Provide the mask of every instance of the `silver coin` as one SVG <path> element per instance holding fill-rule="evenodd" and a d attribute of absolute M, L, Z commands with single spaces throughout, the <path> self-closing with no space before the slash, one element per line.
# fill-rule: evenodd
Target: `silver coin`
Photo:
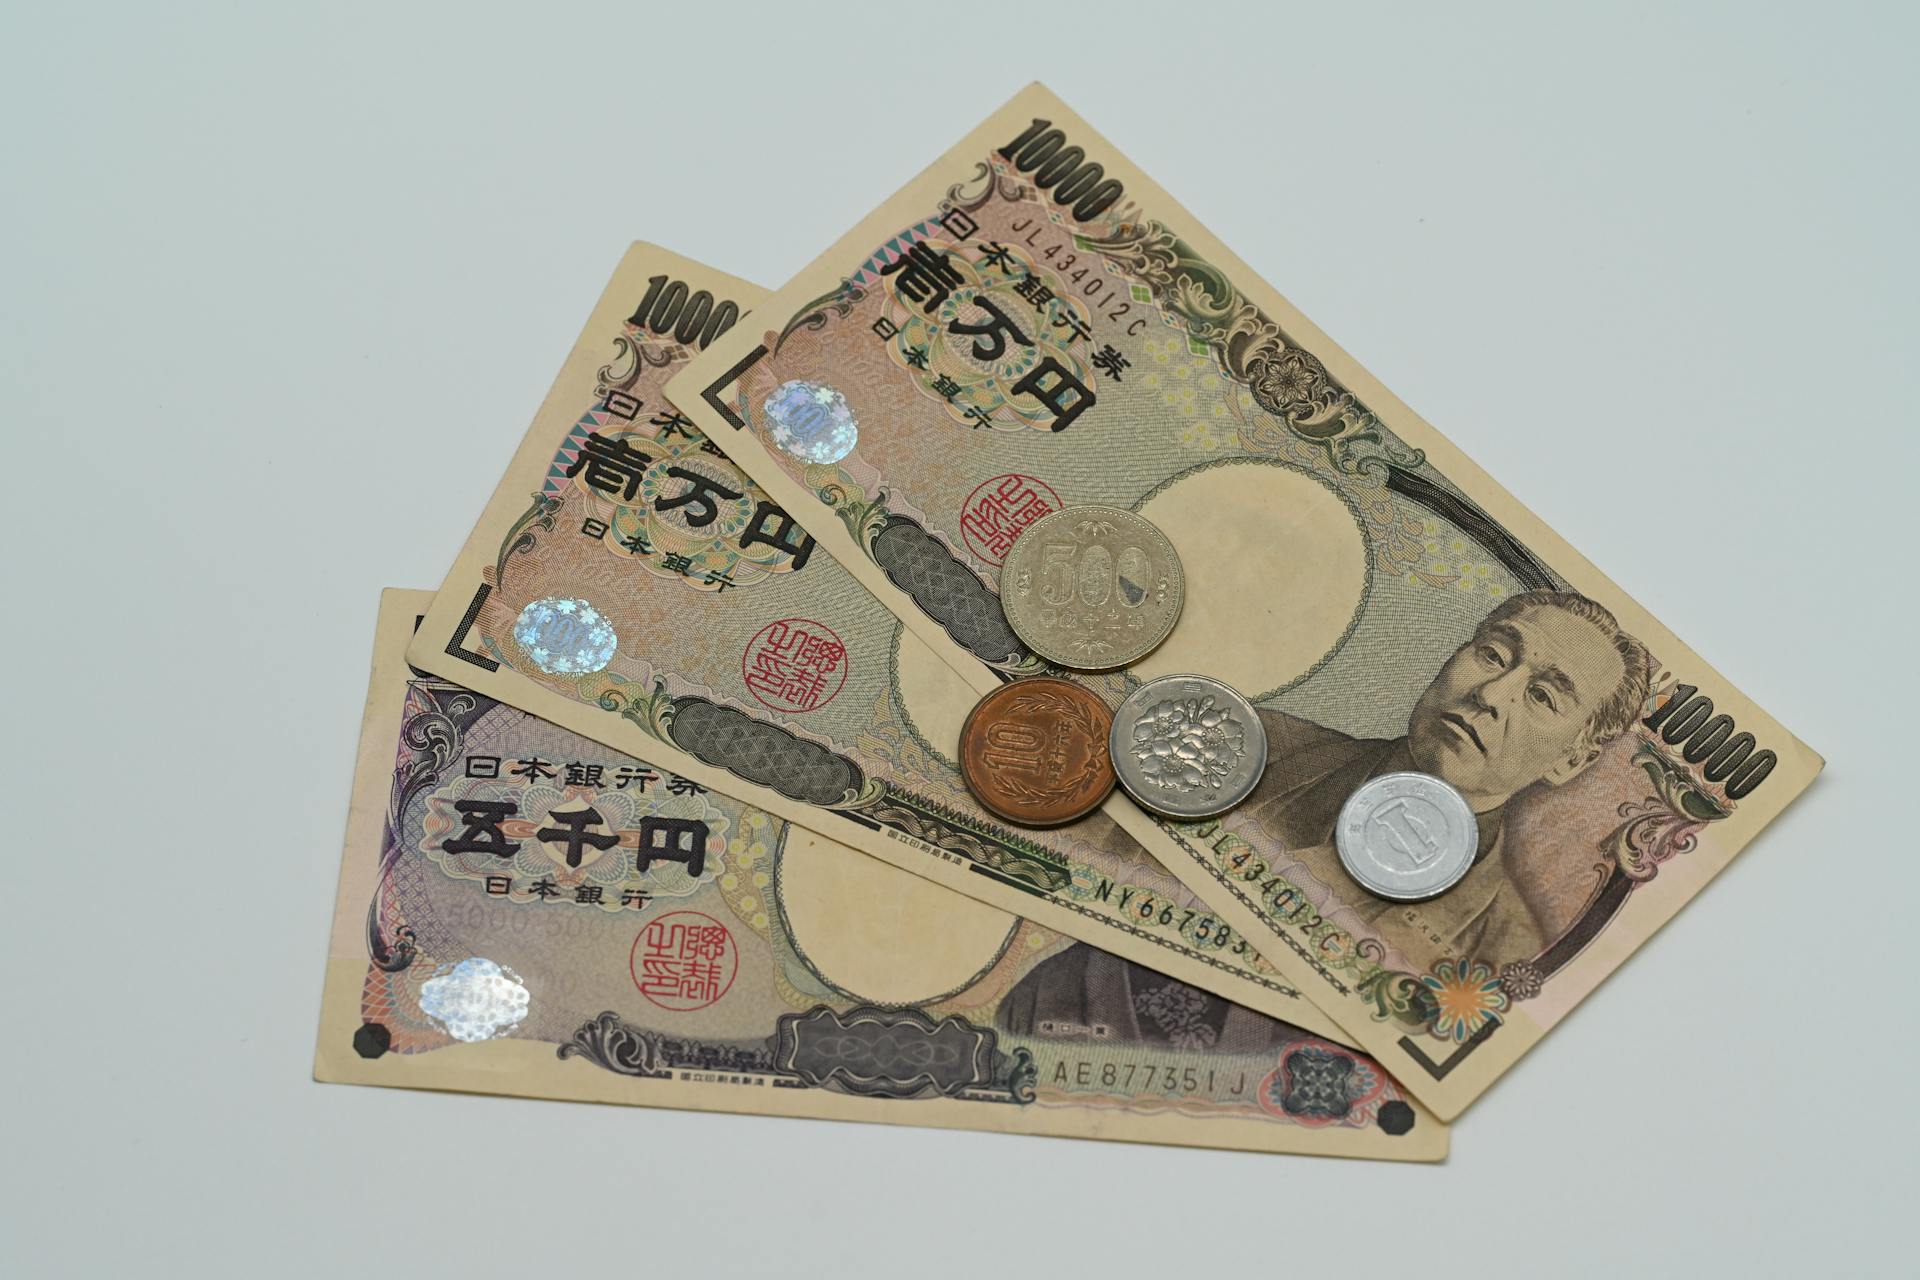
<path fill-rule="evenodd" d="M 1142 684 L 1117 708 L 1110 736 L 1110 755 L 1121 786 L 1144 808 L 1172 819 L 1197 820 L 1222 815 L 1246 798 L 1258 783 L 1266 767 L 1267 743 L 1264 727 L 1254 707 L 1245 697 L 1221 681 L 1204 675 L 1168 675 Z"/>
<path fill-rule="evenodd" d="M 1336 848 L 1344 868 L 1361 887 L 1377 897 L 1412 903 L 1436 897 L 1459 882 L 1472 866 L 1478 845 L 1477 819 L 1465 800 L 1453 786 L 1429 774 L 1409 771 L 1380 775 L 1357 788 L 1342 807 L 1336 826 Z"/>
<path fill-rule="evenodd" d="M 1152 651 L 1172 630 L 1184 603 L 1184 577 L 1177 553 L 1163 534 L 1145 518 L 1114 507 L 1083 505 L 1052 512 L 1022 531 L 1008 553 L 1000 575 L 1001 604 L 1009 625 L 1031 652 L 1062 667 L 1083 670 L 1107 670 L 1128 665 Z"/>

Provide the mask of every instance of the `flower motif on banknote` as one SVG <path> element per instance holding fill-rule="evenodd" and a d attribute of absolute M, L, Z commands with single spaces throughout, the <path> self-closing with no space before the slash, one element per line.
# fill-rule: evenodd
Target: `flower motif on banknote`
<path fill-rule="evenodd" d="M 1497 1022 L 1509 1006 L 1509 997 L 1489 964 L 1478 961 L 1447 959 L 1439 962 L 1420 981 L 1430 992 L 1433 1003 L 1432 1033 L 1441 1038 L 1463 1043 L 1490 1023 Z"/>
<path fill-rule="evenodd" d="M 1264 388 L 1275 401 L 1288 409 L 1307 404 L 1320 392 L 1325 381 L 1325 374 L 1318 361 L 1298 349 L 1290 349 L 1265 367 Z"/>
<path fill-rule="evenodd" d="M 1538 996 L 1544 985 L 1545 975 L 1538 965 L 1528 960 L 1517 960 L 1503 966 L 1500 980 L 1503 990 L 1516 1002 L 1532 999 Z"/>
<path fill-rule="evenodd" d="M 1135 1012 L 1144 1020 L 1151 1023 L 1176 1049 L 1205 1049 L 1213 1044 L 1217 1036 L 1216 1029 L 1204 1020 L 1210 999 L 1198 990 L 1175 981 L 1164 985 L 1137 992 L 1134 997 Z"/>
<path fill-rule="evenodd" d="M 516 761 L 469 755 L 466 776 L 453 778 L 429 794 L 416 847 L 449 878 L 482 882 L 487 896 L 513 902 L 593 906 L 609 911 L 638 911 L 655 897 L 688 897 L 726 871 L 729 816 L 709 801 L 703 788 L 644 766 L 617 767 L 531 758 Z"/>
<path fill-rule="evenodd" d="M 571 498 L 563 529 L 567 534 L 597 538 L 606 551 L 655 576 L 677 580 L 697 590 L 719 592 L 803 567 L 814 550 L 812 538 L 681 415 L 667 411 L 648 419 L 638 410 L 630 421 L 614 407 L 602 406 L 582 415 L 558 450 L 545 482 L 545 495 Z"/>
<path fill-rule="evenodd" d="M 903 246 L 883 270 L 885 312 L 874 326 L 892 360 L 910 374 L 922 394 L 941 403 L 952 422 L 969 427 L 1008 431 L 1055 430 L 1093 401 L 1096 391 L 1090 353 L 1091 313 L 1067 280 L 1045 269 L 1019 247 L 989 242 L 962 246 L 930 238 Z"/>
<path fill-rule="evenodd" d="M 1193 248 L 1152 219 L 1116 226 L 1108 236 L 1084 242 L 1145 287 L 1173 323 L 1182 328 L 1197 347 L 1211 350 L 1225 374 L 1245 387 L 1277 423 L 1266 423 L 1269 440 L 1249 448 L 1271 447 L 1271 436 L 1282 432 L 1317 447 L 1326 464 L 1352 476 L 1371 470 L 1419 468 L 1425 457 L 1387 434 L 1376 415 L 1341 385 L 1312 353 L 1294 344 L 1277 324 L 1227 281 L 1217 267 L 1199 258 Z"/>

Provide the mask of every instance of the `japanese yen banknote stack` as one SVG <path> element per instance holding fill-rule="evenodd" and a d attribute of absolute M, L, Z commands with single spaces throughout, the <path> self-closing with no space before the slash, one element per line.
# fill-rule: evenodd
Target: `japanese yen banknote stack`
<path fill-rule="evenodd" d="M 1449 1124 L 1720 872 L 1814 777 L 1823 762 L 1328 339 L 1086 122 L 1036 84 L 975 130 L 875 208 L 775 293 L 646 243 L 627 251 L 440 590 L 383 595 L 327 967 L 316 1074 L 328 1081 L 1384 1159 L 1440 1160 Z"/>

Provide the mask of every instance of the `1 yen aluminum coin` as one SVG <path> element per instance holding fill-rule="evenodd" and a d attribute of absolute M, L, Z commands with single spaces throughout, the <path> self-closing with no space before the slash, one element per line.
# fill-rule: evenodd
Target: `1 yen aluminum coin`
<path fill-rule="evenodd" d="M 1436 897 L 1459 882 L 1472 866 L 1478 845 L 1477 819 L 1457 789 L 1433 775 L 1409 771 L 1380 775 L 1357 788 L 1343 806 L 1336 825 L 1336 848 L 1344 868 L 1361 887 L 1377 897 L 1400 902 L 1418 902 Z"/>
<path fill-rule="evenodd" d="M 1008 553 L 1000 575 L 1001 604 L 1009 625 L 1031 652 L 1059 666 L 1079 670 L 1108 670 L 1129 665 L 1153 650 L 1170 634 L 1184 604 L 1184 576 L 1177 552 L 1157 527 L 1137 514 L 1114 507 L 1081 504 L 1050 513 L 1021 532 Z"/>
<path fill-rule="evenodd" d="M 1219 816 L 1236 806 L 1254 790 L 1266 767 L 1267 743 L 1264 727 L 1254 707 L 1242 694 L 1215 678 L 1181 673 L 1145 682 L 1124 700 L 1115 714 L 1109 748 L 1120 784 L 1143 808 L 1169 818 L 1190 821 Z"/>

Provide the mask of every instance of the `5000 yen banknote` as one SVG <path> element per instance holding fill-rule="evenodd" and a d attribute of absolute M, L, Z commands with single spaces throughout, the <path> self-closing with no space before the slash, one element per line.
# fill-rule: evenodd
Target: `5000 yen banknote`
<path fill-rule="evenodd" d="M 880 863 L 764 812 L 474 692 L 409 669 L 403 652 L 428 594 L 389 590 L 383 599 L 327 971 L 315 1075 L 322 1080 L 651 1105 L 1378 1158 L 1439 1160 L 1447 1131 L 1366 1057 Z"/>
<path fill-rule="evenodd" d="M 430 611 L 410 654 L 416 665 L 742 799 L 949 887 L 1320 1034 L 1346 1039 L 1210 907 L 1104 816 L 1045 833 L 1016 830 L 978 808 L 954 763 L 960 726 L 975 697 L 966 683 L 664 399 L 664 382 L 763 295 L 747 284 L 644 244 L 626 255 Z"/>
<path fill-rule="evenodd" d="M 1222 678 L 1254 699 L 1268 742 L 1265 778 L 1247 802 L 1217 823 L 1161 823 L 1119 798 L 1106 810 L 1440 1115 L 1455 1115 L 1679 908 L 1814 777 L 1821 762 L 1320 333 L 1102 137 L 1036 84 L 937 161 L 669 384 L 670 398 L 978 690 L 1042 668 L 996 620 L 996 592 L 1041 590 L 1125 616 L 1100 565 L 1069 565 L 1048 584 L 1000 581 L 1011 539 L 1049 509 L 1094 502 L 1141 512 L 1173 540 L 1186 571 L 1186 610 L 1169 641 L 1129 671 L 1088 681 L 1114 702 L 1145 678 L 1188 670 Z M 1455 889 L 1416 906 L 1373 899 L 1343 873 L 1331 828 L 1345 798 L 1365 780 L 1403 768 L 1439 775 L 1463 793 L 1479 814 L 1479 860 Z"/>

